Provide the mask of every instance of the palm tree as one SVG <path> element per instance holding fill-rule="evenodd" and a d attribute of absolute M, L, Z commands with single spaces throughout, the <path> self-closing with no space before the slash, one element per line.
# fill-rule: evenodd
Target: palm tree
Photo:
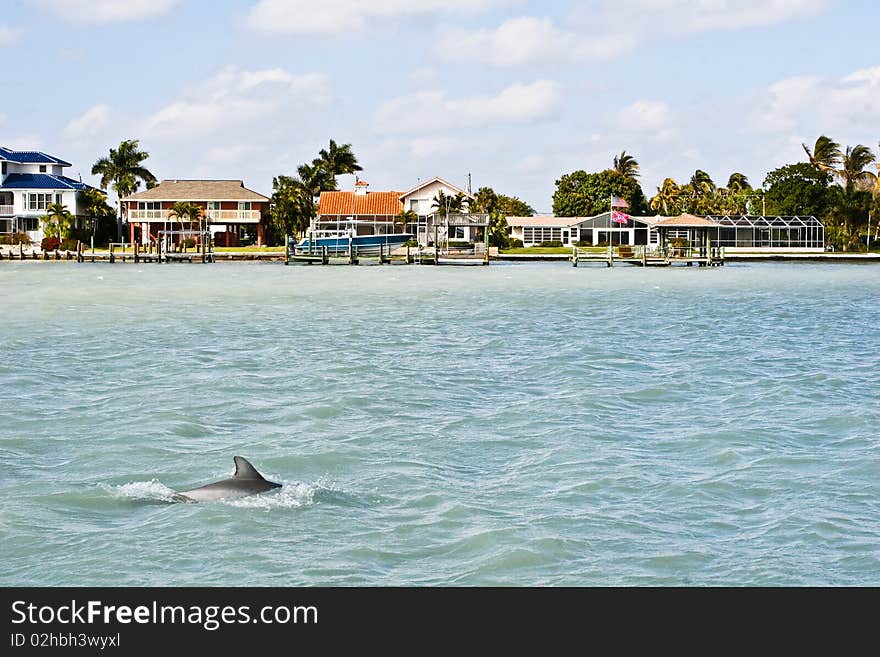
<path fill-rule="evenodd" d="M 303 188 L 307 190 L 313 198 L 317 199 L 320 195 L 322 191 L 335 191 L 337 188 L 335 177 L 319 164 L 317 159 L 312 165 L 302 164 L 297 169 L 298 179 Z"/>
<path fill-rule="evenodd" d="M 829 137 L 822 135 L 816 141 L 812 152 L 806 144 L 802 144 L 810 163 L 822 170 L 835 173 L 842 156 L 839 143 L 835 142 Z"/>
<path fill-rule="evenodd" d="M 100 158 L 92 167 L 92 175 L 101 175 L 100 187 L 105 190 L 112 185 L 112 189 L 116 192 L 120 200 L 120 208 L 117 220 L 117 239 L 122 240 L 122 206 L 121 199 L 136 192 L 140 185 L 141 179 L 148 187 L 156 183 L 156 177 L 148 170 L 141 163 L 150 156 L 147 152 L 139 150 L 139 140 L 124 140 L 117 149 L 110 149 L 109 157 Z"/>
<path fill-rule="evenodd" d="M 181 201 L 173 204 L 168 213 L 169 218 L 175 217 L 180 221 L 181 225 L 186 221 L 192 224 L 199 221 L 199 229 L 201 234 L 201 218 L 203 213 L 201 207 L 194 203 Z M 173 231 L 173 222 L 172 229 Z"/>
<path fill-rule="evenodd" d="M 693 175 L 689 183 L 696 195 L 704 195 L 712 193 L 717 189 L 715 184 L 707 172 L 697 169 Z"/>
<path fill-rule="evenodd" d="M 628 179 L 637 180 L 639 176 L 639 164 L 633 156 L 628 154 L 624 149 L 619 156 L 614 157 L 613 162 L 613 169 Z"/>
<path fill-rule="evenodd" d="M 875 155 L 867 146 L 857 145 L 853 147 L 847 146 L 846 151 L 842 158 L 842 166 L 836 173 L 841 180 L 846 191 L 857 190 L 870 190 L 876 181 L 876 175 L 864 169 L 876 161 Z"/>
<path fill-rule="evenodd" d="M 402 225 L 402 231 L 406 233 L 407 227 L 409 224 L 418 220 L 418 215 L 414 211 L 410 210 L 400 211 L 396 217 L 396 222 Z"/>
<path fill-rule="evenodd" d="M 336 189 L 336 180 L 337 175 L 352 174 L 362 170 L 362 167 L 358 165 L 357 159 L 352 150 L 351 144 L 345 144 L 338 146 L 334 140 L 330 139 L 328 149 L 321 149 L 319 152 L 319 157 L 313 160 L 313 166 L 323 170 L 333 179 L 332 189 Z"/>
<path fill-rule="evenodd" d="M 738 192 L 747 191 L 752 189 L 745 174 L 737 172 L 733 172 L 730 176 L 726 187 L 732 192 Z"/>
<path fill-rule="evenodd" d="M 69 236 L 70 230 L 75 219 L 66 206 L 60 203 L 53 203 L 47 207 L 47 213 L 42 219 L 44 234 L 48 237 L 57 237 L 60 239 L 64 239 Z"/>
<path fill-rule="evenodd" d="M 679 201 L 680 189 L 674 178 L 666 178 L 661 187 L 657 187 L 657 194 L 650 200 L 650 206 L 652 210 L 659 213 L 662 209 L 662 214 L 668 216 L 677 210 L 677 206 Z"/>

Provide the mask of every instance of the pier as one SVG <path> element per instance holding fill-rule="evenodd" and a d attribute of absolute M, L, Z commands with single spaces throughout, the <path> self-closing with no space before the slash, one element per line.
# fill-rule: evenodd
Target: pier
<path fill-rule="evenodd" d="M 335 264 L 354 265 L 365 264 L 394 265 L 399 264 L 459 266 L 489 265 L 489 248 L 479 249 L 475 246 L 468 249 L 453 249 L 439 250 L 433 247 L 424 248 L 408 246 L 392 250 L 385 245 L 379 245 L 377 254 L 373 248 L 365 252 L 356 246 L 350 246 L 345 249 L 330 249 L 326 246 L 309 247 L 307 251 L 297 253 L 294 240 L 288 237 L 285 255 L 285 264 L 309 264 L 330 265 Z"/>
<path fill-rule="evenodd" d="M 664 249 L 650 250 L 645 246 L 632 247 L 620 244 L 616 249 L 612 246 L 603 249 L 574 247 L 570 259 L 572 266 L 577 267 L 581 264 L 603 264 L 607 267 L 624 264 L 646 267 L 687 266 L 723 266 L 725 259 L 723 247 L 669 247 Z"/>

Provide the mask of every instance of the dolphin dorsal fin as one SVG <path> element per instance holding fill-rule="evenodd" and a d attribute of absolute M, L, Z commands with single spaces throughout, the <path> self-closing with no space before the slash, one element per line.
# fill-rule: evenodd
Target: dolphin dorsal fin
<path fill-rule="evenodd" d="M 245 458 L 238 456 L 234 456 L 235 469 L 234 478 L 239 479 L 248 479 L 265 480 L 262 476 Z"/>

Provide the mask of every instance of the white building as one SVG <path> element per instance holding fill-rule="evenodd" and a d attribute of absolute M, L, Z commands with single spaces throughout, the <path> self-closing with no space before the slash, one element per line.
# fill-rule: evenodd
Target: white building
<path fill-rule="evenodd" d="M 467 215 L 469 203 L 475 198 L 471 193 L 439 177 L 435 177 L 417 185 L 399 197 L 405 211 L 412 211 L 418 218 L 417 224 L 409 230 L 415 230 L 417 241 L 421 244 L 432 244 L 434 237 L 434 226 L 436 221 L 438 230 L 438 239 L 445 241 L 453 240 L 474 241 L 477 236 L 477 226 L 470 226 L 468 221 L 464 220 L 454 222 L 462 225 L 450 226 L 444 220 L 446 208 L 440 208 L 435 205 L 435 199 L 439 198 L 441 191 L 445 198 L 451 200 L 458 195 L 465 197 L 461 212 L 449 209 L 449 213 Z"/>
<path fill-rule="evenodd" d="M 637 217 L 618 212 L 608 212 L 592 217 L 557 217 L 553 216 L 507 217 L 507 222 L 511 229 L 511 237 L 522 240 L 524 247 L 535 246 L 545 242 L 561 242 L 563 246 L 573 246 L 579 242 L 595 246 L 608 244 L 617 245 L 649 245 L 656 248 L 658 241 L 658 234 L 654 227 L 658 217 Z"/>
<path fill-rule="evenodd" d="M 69 163 L 41 152 L 31 151 L 16 151 L 0 146 L 0 235 L 8 235 L 19 232 L 27 234 L 32 242 L 40 242 L 44 236 L 40 219 L 45 216 L 48 206 L 58 202 L 66 206 L 69 212 L 76 217 L 78 227 L 82 222 L 80 196 L 90 186 L 63 175 L 63 169 L 71 166 Z"/>

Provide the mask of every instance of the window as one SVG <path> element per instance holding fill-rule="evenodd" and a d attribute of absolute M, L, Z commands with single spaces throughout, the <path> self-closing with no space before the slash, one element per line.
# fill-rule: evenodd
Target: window
<path fill-rule="evenodd" d="M 57 204 L 63 204 L 63 195 L 60 193 L 56 193 L 55 196 L 55 201 L 53 201 Z"/>
<path fill-rule="evenodd" d="M 562 231 L 561 227 L 524 227 L 523 232 L 523 242 L 527 244 L 538 244 L 547 241 L 562 241 Z"/>
<path fill-rule="evenodd" d="M 207 209 L 210 210 L 214 210 L 219 211 L 221 208 L 221 203 L 218 201 L 208 201 L 207 205 Z"/>
<path fill-rule="evenodd" d="M 42 173 L 46 173 L 47 169 L 46 165 L 40 165 L 39 168 L 39 172 Z"/>
<path fill-rule="evenodd" d="M 3 161 L 5 162 L 2 162 L 2 175 L 6 175 L 7 173 L 7 162 Z"/>
<path fill-rule="evenodd" d="M 409 210 L 413 212 L 418 215 L 421 208 L 419 200 L 415 199 L 410 201 L 410 205 Z"/>
<path fill-rule="evenodd" d="M 251 202 L 239 202 L 238 205 L 238 209 L 240 212 L 243 211 L 250 211 L 251 209 Z"/>
<path fill-rule="evenodd" d="M 39 226 L 39 222 L 38 218 L 34 217 L 26 217 L 24 218 L 20 218 L 19 221 L 20 230 L 27 232 L 34 232 L 38 230 Z"/>
<path fill-rule="evenodd" d="M 28 195 L 27 210 L 45 211 L 52 202 L 52 194 L 48 193 L 32 193 Z"/>

